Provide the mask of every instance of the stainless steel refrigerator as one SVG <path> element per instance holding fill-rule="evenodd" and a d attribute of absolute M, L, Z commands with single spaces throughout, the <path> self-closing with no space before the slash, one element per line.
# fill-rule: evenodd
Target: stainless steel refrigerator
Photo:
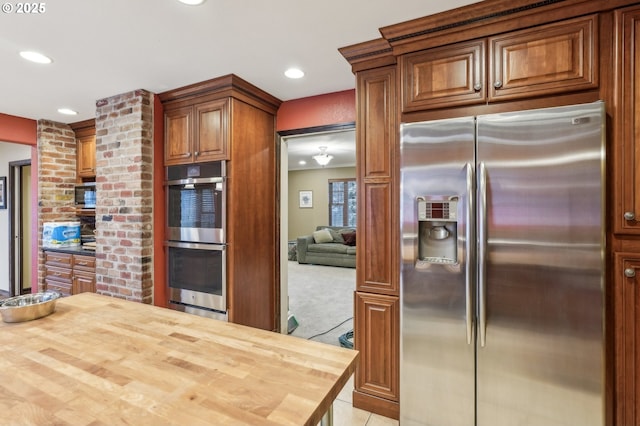
<path fill-rule="evenodd" d="M 400 425 L 463 426 L 603 426 L 604 420 L 604 104 L 600 102 L 588 104 L 401 125 L 401 310 Z"/>

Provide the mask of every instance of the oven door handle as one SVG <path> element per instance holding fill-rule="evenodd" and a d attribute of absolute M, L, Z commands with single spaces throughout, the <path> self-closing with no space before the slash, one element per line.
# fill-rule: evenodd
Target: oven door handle
<path fill-rule="evenodd" d="M 200 184 L 219 183 L 223 183 L 226 179 L 223 177 L 211 177 L 207 178 L 192 178 L 173 180 L 169 181 L 165 181 L 165 185 L 170 186 L 180 185 L 193 184 Z"/>
<path fill-rule="evenodd" d="M 164 246 L 169 247 L 191 249 L 207 250 L 214 251 L 226 251 L 226 244 L 209 244 L 199 243 L 183 242 L 169 241 L 165 241 Z"/>

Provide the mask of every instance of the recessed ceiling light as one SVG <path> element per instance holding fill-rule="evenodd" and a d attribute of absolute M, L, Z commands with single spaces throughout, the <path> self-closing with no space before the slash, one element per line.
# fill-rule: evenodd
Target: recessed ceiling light
<path fill-rule="evenodd" d="M 287 70 L 284 73 L 286 77 L 293 79 L 298 79 L 303 77 L 305 73 L 301 70 L 296 68 L 291 68 Z"/>
<path fill-rule="evenodd" d="M 199 5 L 203 3 L 204 3 L 205 0 L 177 0 L 180 2 L 187 5 Z"/>
<path fill-rule="evenodd" d="M 52 59 L 44 55 L 37 52 L 31 51 L 22 51 L 19 53 L 21 57 L 27 60 L 37 63 L 44 64 L 48 64 L 52 62 Z"/>
<path fill-rule="evenodd" d="M 306 161 L 304 160 L 300 160 L 299 163 L 299 165 L 306 165 Z"/>
<path fill-rule="evenodd" d="M 68 108 L 60 108 L 59 107 L 58 112 L 65 115 L 77 115 L 78 113 L 78 112 Z"/>

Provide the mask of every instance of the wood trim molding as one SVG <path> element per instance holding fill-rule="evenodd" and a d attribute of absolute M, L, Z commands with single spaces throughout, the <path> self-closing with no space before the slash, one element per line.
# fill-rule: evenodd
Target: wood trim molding
<path fill-rule="evenodd" d="M 396 58 L 390 45 L 387 40 L 381 38 L 337 49 L 352 66 L 352 72 L 357 72 L 362 70 L 386 66 L 396 64 Z"/>
<path fill-rule="evenodd" d="M 77 138 L 82 137 L 95 135 L 96 132 L 95 127 L 95 119 L 88 119 L 80 122 L 72 123 L 69 126 L 73 129 L 75 133 Z"/>
<path fill-rule="evenodd" d="M 233 74 L 232 74 L 196 83 L 162 93 L 158 95 L 162 103 L 177 102 L 185 100 L 190 100 L 196 97 L 214 95 L 218 98 L 228 96 L 235 97 L 274 115 L 282 102 L 282 101 L 250 83 Z"/>

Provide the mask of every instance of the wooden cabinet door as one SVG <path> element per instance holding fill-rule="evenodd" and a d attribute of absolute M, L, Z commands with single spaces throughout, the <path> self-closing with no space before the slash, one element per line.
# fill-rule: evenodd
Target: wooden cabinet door
<path fill-rule="evenodd" d="M 190 106 L 165 111 L 165 154 L 164 152 L 165 165 L 171 165 L 191 163 L 193 161 L 192 142 L 192 122 L 193 108 Z"/>
<path fill-rule="evenodd" d="M 395 66 L 360 72 L 357 77 L 358 115 L 357 153 L 359 165 L 363 166 L 357 171 L 361 179 L 391 178 L 395 160 L 394 151 L 397 140 L 398 127 L 396 118 L 396 77 Z"/>
<path fill-rule="evenodd" d="M 403 112 L 431 109 L 485 102 L 487 91 L 485 85 L 485 40 L 476 40 L 414 53 L 403 56 L 401 62 Z"/>
<path fill-rule="evenodd" d="M 95 273 L 91 273 L 82 271 L 74 271 L 74 275 L 72 285 L 72 294 L 76 294 L 86 292 L 96 292 L 96 282 Z"/>
<path fill-rule="evenodd" d="M 88 178 L 95 177 L 96 173 L 96 140 L 95 135 L 82 137 L 77 139 L 77 173 L 79 177 Z"/>
<path fill-rule="evenodd" d="M 597 88 L 598 82 L 597 15 L 584 17 L 536 27 L 489 38 L 490 61 L 489 100 L 505 100 Z"/>
<path fill-rule="evenodd" d="M 355 316 L 356 320 L 354 329 L 355 349 L 360 351 L 359 362 L 355 379 L 357 389 L 375 396 L 395 401 L 399 400 L 399 297 L 356 292 L 355 297 Z"/>
<path fill-rule="evenodd" d="M 619 50 L 616 57 L 620 58 L 616 63 L 618 69 L 616 75 L 619 82 L 617 87 L 616 136 L 617 142 L 614 149 L 613 185 L 617 202 L 613 204 L 614 224 L 614 232 L 619 234 L 640 235 L 640 53 L 640 7 L 636 7 L 624 9 L 616 12 L 617 44 Z"/>
<path fill-rule="evenodd" d="M 195 124 L 196 134 L 193 156 L 196 162 L 214 161 L 227 159 L 228 132 L 229 118 L 229 99 L 222 99 L 201 104 L 195 106 L 195 114 L 196 120 Z"/>
<path fill-rule="evenodd" d="M 379 183 L 365 183 L 360 189 L 360 201 L 358 215 L 358 224 L 360 228 L 358 239 L 358 251 L 365 254 L 358 257 L 358 271 L 357 290 L 394 295 L 398 295 L 399 290 L 398 280 L 394 280 L 394 267 L 393 260 L 396 252 L 394 244 L 394 227 L 390 226 L 393 216 L 392 183 Z"/>
<path fill-rule="evenodd" d="M 617 425 L 635 425 L 640 424 L 640 253 L 637 251 L 633 253 L 623 252 L 614 253 L 614 301 L 615 345 L 615 395 L 616 407 L 615 412 Z"/>

